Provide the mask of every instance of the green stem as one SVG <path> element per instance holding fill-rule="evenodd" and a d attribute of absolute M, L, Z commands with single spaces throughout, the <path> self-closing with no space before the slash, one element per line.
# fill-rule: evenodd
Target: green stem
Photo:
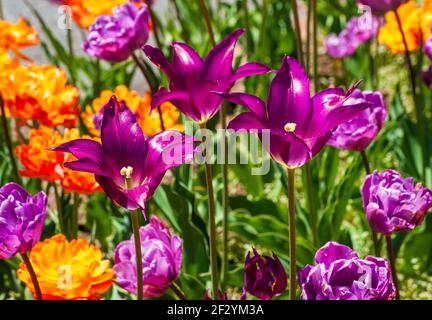
<path fill-rule="evenodd" d="M 318 53 L 317 32 L 318 27 L 317 16 L 317 2 L 316 0 L 312 0 L 313 26 L 313 72 L 314 88 L 314 92 L 317 93 L 319 89 L 318 72 Z"/>
<path fill-rule="evenodd" d="M 139 231 L 139 218 L 140 210 L 135 210 L 131 212 L 131 217 L 133 233 L 136 257 L 137 282 L 137 300 L 143 300 L 143 267 L 142 260 L 141 241 Z"/>
<path fill-rule="evenodd" d="M 2 0 L 0 0 L 0 19 L 3 20 L 4 20 L 4 18 L 3 5 Z"/>
<path fill-rule="evenodd" d="M 296 38 L 296 42 L 298 59 L 302 66 L 304 66 L 304 58 L 302 44 L 301 30 L 300 26 L 299 17 L 298 11 L 297 0 L 291 0 L 291 5 L 294 18 L 294 27 Z"/>
<path fill-rule="evenodd" d="M 206 27 L 208 32 L 211 43 L 213 47 L 216 46 L 216 43 L 214 34 L 211 22 L 211 20 L 209 12 L 205 3 L 204 0 L 198 0 L 199 7 L 202 15 L 203 15 L 205 22 Z"/>
<path fill-rule="evenodd" d="M 371 230 L 372 238 L 374 249 L 374 251 L 376 256 L 380 256 L 381 249 L 380 246 L 377 233 L 372 229 Z M 360 153 L 364 166 L 367 175 L 369 175 L 372 173 L 366 152 L 363 149 Z"/>
<path fill-rule="evenodd" d="M 63 216 L 62 208 L 61 199 L 56 182 L 52 182 L 52 183 L 54 190 L 56 200 L 56 204 L 58 219 L 59 221 L 60 231 L 64 236 L 65 234 L 65 224 Z"/>
<path fill-rule="evenodd" d="M 180 10 L 178 6 L 177 0 L 171 0 L 172 5 L 174 6 L 176 17 L 182 29 L 182 35 L 185 41 L 188 42 L 189 42 L 190 39 L 190 35 L 188 29 L 186 28 L 186 24 L 185 24 L 181 15 Z"/>
<path fill-rule="evenodd" d="M 310 70 L 311 44 L 311 26 L 312 8 L 312 4 L 311 0 L 308 0 L 307 11 L 307 24 L 306 31 L 307 35 L 306 44 L 306 66 L 307 74 L 310 75 Z"/>
<path fill-rule="evenodd" d="M 307 193 L 306 194 L 311 223 L 312 237 L 314 245 L 318 246 L 318 215 L 314 197 L 314 189 L 313 185 L 311 167 L 309 162 L 303 167 L 303 171 L 305 175 L 306 189 Z"/>
<path fill-rule="evenodd" d="M 150 75 L 150 73 L 146 66 L 139 58 L 136 54 L 137 53 L 133 52 L 132 57 L 135 63 L 138 67 L 146 80 L 150 88 L 152 95 L 156 92 L 157 88 L 157 86 Z M 159 119 L 161 124 L 161 128 L 163 132 L 166 128 L 164 124 L 161 107 L 159 105 L 157 108 L 158 109 Z"/>
<path fill-rule="evenodd" d="M 183 291 L 181 289 L 176 282 L 173 281 L 170 286 L 170 287 L 172 290 L 177 296 L 180 300 L 187 300 L 187 298 Z"/>
<path fill-rule="evenodd" d="M 290 299 L 295 301 L 296 297 L 296 289 L 297 285 L 296 276 L 296 237 L 295 214 L 295 192 L 294 188 L 295 169 L 288 169 L 288 196 L 289 218 L 289 245 L 290 267 L 290 280 L 289 278 L 290 286 Z"/>
<path fill-rule="evenodd" d="M 398 278 L 397 274 L 395 257 L 391 238 L 391 235 L 386 235 L 385 238 L 386 238 L 387 248 L 388 257 L 390 262 L 392 276 L 393 282 L 395 286 L 396 292 L 396 300 L 400 300 L 399 287 Z"/>
<path fill-rule="evenodd" d="M 426 145 L 424 117 L 423 109 L 422 104 L 418 103 L 417 88 L 416 80 L 417 76 L 412 62 L 405 34 L 399 14 L 395 8 L 394 12 L 402 38 L 405 50 L 404 52 L 405 56 L 406 63 L 409 74 L 413 100 L 416 113 L 418 131 L 422 154 L 422 163 L 423 161 L 422 170 L 422 175 L 423 179 L 426 179 L 426 170 L 427 156 Z"/>
<path fill-rule="evenodd" d="M 217 299 L 218 287 L 218 270 L 217 266 L 216 235 L 215 209 L 215 203 L 213 186 L 212 167 L 210 163 L 206 159 L 205 164 L 205 168 L 206 184 L 208 196 L 209 227 L 210 241 L 210 260 L 211 272 L 212 292 L 212 296 L 215 301 Z M 206 123 L 200 125 L 201 129 L 206 129 Z"/>
<path fill-rule="evenodd" d="M 152 23 L 153 23 L 153 33 L 155 37 L 156 45 L 157 43 L 158 48 L 162 49 L 162 44 L 159 35 L 160 30 L 159 27 L 159 21 L 158 21 L 151 5 L 150 6 L 149 4 L 148 9 Z"/>
<path fill-rule="evenodd" d="M 243 6 L 244 22 L 246 34 L 246 55 L 248 59 L 248 57 L 250 53 L 250 51 L 252 47 L 252 40 L 250 32 L 249 14 L 248 5 L 248 1 L 243 1 Z"/>
<path fill-rule="evenodd" d="M 78 214 L 79 202 L 80 198 L 79 193 L 75 192 L 73 195 L 73 202 L 71 220 L 71 239 L 77 239 L 78 233 Z"/>
<path fill-rule="evenodd" d="M 73 65 L 75 63 L 74 56 L 73 37 L 71 28 L 68 28 L 67 31 L 67 40 L 69 55 L 70 63 Z M 75 83 L 75 76 L 74 72 L 71 71 L 75 69 L 73 68 L 69 68 L 70 72 L 71 79 L 72 83 Z"/>
<path fill-rule="evenodd" d="M 9 131 L 5 108 L 3 99 L 0 93 L 0 107 L 2 122 L 3 128 L 3 132 L 11 163 L 13 172 L 15 176 L 16 182 L 20 184 L 21 182 L 21 178 L 19 175 L 18 167 L 15 159 L 14 154 L 12 142 Z"/>
<path fill-rule="evenodd" d="M 21 253 L 21 256 L 26 267 L 29 273 L 35 291 L 36 299 L 39 300 L 43 300 L 43 298 L 39 283 L 37 277 L 37 276 L 34 270 L 31 262 L 29 258 L 26 253 Z"/>

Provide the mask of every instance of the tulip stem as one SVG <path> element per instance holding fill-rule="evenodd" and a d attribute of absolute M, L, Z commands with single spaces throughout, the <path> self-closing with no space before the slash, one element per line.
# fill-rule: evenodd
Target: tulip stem
<path fill-rule="evenodd" d="M 78 233 L 78 214 L 79 202 L 80 198 L 79 193 L 75 192 L 73 194 L 73 202 L 71 220 L 71 239 L 77 239 Z"/>
<path fill-rule="evenodd" d="M 141 242 L 139 230 L 139 216 L 140 212 L 138 209 L 132 211 L 131 214 L 132 227 L 133 231 L 135 250 L 137 274 L 137 300 L 143 300 L 143 268 L 142 259 Z"/>
<path fill-rule="evenodd" d="M 63 216 L 62 211 L 62 207 L 61 200 L 57 185 L 55 181 L 52 182 L 52 183 L 54 190 L 55 195 L 57 212 L 58 220 L 60 228 L 60 232 L 65 235 L 65 225 Z"/>
<path fill-rule="evenodd" d="M 43 300 L 43 298 L 39 283 L 37 277 L 30 260 L 26 253 L 21 253 L 21 256 L 26 267 L 29 273 L 31 280 L 32 281 L 36 297 L 37 300 Z"/>
<path fill-rule="evenodd" d="M 395 257 L 391 238 L 391 235 L 386 235 L 385 238 L 386 238 L 387 248 L 388 257 L 390 261 L 391 270 L 393 282 L 395 286 L 396 292 L 396 300 L 400 300 L 399 287 L 398 278 L 397 274 Z"/>
<path fill-rule="evenodd" d="M 424 117 L 422 105 L 418 102 L 417 91 L 417 87 L 416 80 L 417 76 L 412 62 L 407 41 L 401 20 L 399 14 L 395 8 L 394 12 L 398 25 L 402 38 L 405 50 L 404 51 L 406 63 L 410 77 L 410 81 L 413 99 L 416 114 L 418 131 L 420 143 L 422 154 L 422 163 L 423 161 L 422 170 L 422 175 L 423 179 L 426 179 L 426 168 L 427 156 L 426 149 L 425 126 L 423 117 Z"/>
<path fill-rule="evenodd" d="M 289 245 L 290 267 L 290 299 L 295 301 L 296 297 L 296 286 L 297 288 L 296 279 L 296 238 L 295 215 L 295 191 L 294 187 L 295 173 L 295 169 L 288 168 L 288 196 L 289 218 Z"/>
<path fill-rule="evenodd" d="M 137 55 L 133 51 L 132 56 L 132 57 L 134 61 L 140 70 L 147 82 L 150 88 L 152 95 L 156 92 L 157 88 L 156 84 L 152 79 L 146 66 L 142 62 Z M 161 105 L 157 107 L 158 110 L 159 118 L 161 125 L 161 130 L 164 131 L 166 130 L 164 123 L 161 109 Z"/>
<path fill-rule="evenodd" d="M 176 282 L 173 281 L 170 286 L 170 287 L 172 290 L 177 296 L 180 300 L 187 300 L 187 298 L 183 291 L 181 289 Z"/>
<path fill-rule="evenodd" d="M 159 35 L 159 30 L 160 32 L 159 26 L 159 22 L 157 19 L 155 14 L 154 13 L 151 5 L 148 5 L 148 10 L 151 20 L 153 24 L 153 33 L 155 37 L 156 45 L 157 43 L 158 48 L 162 49 L 162 44 Z"/>
<path fill-rule="evenodd" d="M 0 0 L 0 19 L 3 20 L 4 20 L 4 18 L 3 5 L 2 0 Z"/>
<path fill-rule="evenodd" d="M 380 243 L 379 243 L 377 234 L 371 227 L 372 238 L 374 249 L 375 254 L 376 256 L 380 256 L 381 249 L 380 247 Z M 370 175 L 371 173 L 370 165 L 368 159 L 366 152 L 363 149 L 360 153 L 367 175 Z"/>
<path fill-rule="evenodd" d="M 212 26 L 209 12 L 205 3 L 204 0 L 198 0 L 199 8 L 204 18 L 206 26 L 209 36 L 211 44 L 213 47 L 217 45 L 216 44 L 214 33 Z"/>
<path fill-rule="evenodd" d="M 11 139 L 9 132 L 8 123 L 6 118 L 6 114 L 5 110 L 4 101 L 1 95 L 0 96 L 0 106 L 2 121 L 3 128 L 3 132 L 8 151 L 14 175 L 15 175 L 16 182 L 21 183 L 21 178 L 19 175 L 18 167 L 14 156 L 13 147 Z"/>
<path fill-rule="evenodd" d="M 215 211 L 215 201 L 214 196 L 213 185 L 212 168 L 210 163 L 205 158 L 205 170 L 206 182 L 208 197 L 209 228 L 210 238 L 210 262 L 211 272 L 212 292 L 212 296 L 215 301 L 217 299 L 218 287 L 218 275 L 217 262 L 216 239 L 216 234 Z M 206 122 L 200 125 L 201 129 L 206 129 Z"/>
<path fill-rule="evenodd" d="M 299 19 L 298 9 L 297 0 L 291 0 L 291 4 L 294 20 L 294 28 L 296 36 L 296 42 L 298 59 L 300 62 L 303 67 L 304 65 L 304 58 L 302 44 L 301 31 Z"/>

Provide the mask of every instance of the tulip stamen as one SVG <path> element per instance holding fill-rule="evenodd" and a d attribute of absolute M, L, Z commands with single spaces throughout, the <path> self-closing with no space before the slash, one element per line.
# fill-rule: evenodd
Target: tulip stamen
<path fill-rule="evenodd" d="M 125 187 L 126 189 L 130 189 L 131 187 L 131 178 L 133 171 L 133 167 L 129 166 L 125 167 L 124 167 L 120 170 L 120 174 L 124 177 L 125 177 Z"/>
<path fill-rule="evenodd" d="M 297 124 L 295 123 L 287 123 L 286 125 L 285 123 L 284 130 L 287 132 L 294 132 L 296 128 Z"/>

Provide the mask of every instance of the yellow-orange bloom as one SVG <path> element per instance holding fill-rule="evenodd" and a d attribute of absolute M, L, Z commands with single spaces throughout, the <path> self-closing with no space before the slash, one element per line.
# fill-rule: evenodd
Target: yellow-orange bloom
<path fill-rule="evenodd" d="M 120 85 L 113 91 L 109 90 L 105 90 L 101 92 L 100 96 L 93 101 L 92 106 L 88 105 L 81 116 L 85 125 L 91 134 L 97 137 L 100 136 L 99 129 L 95 123 L 100 122 L 101 117 L 100 112 L 102 108 L 109 100 L 114 94 L 119 101 L 124 101 L 132 111 L 137 114 L 139 124 L 145 135 L 150 136 L 154 135 L 162 130 L 159 113 L 156 109 L 149 115 L 151 99 L 150 93 L 146 93 L 143 98 L 135 91 L 129 90 L 126 86 Z M 173 129 L 183 131 L 184 129 L 183 125 L 179 123 L 180 113 L 171 103 L 168 102 L 161 105 L 162 117 L 164 123 L 165 129 Z"/>
<path fill-rule="evenodd" d="M 75 87 L 67 84 L 67 77 L 63 70 L 51 65 L 46 65 L 40 66 L 32 65 L 28 67 L 20 66 L 0 73 L 0 89 L 5 103 L 7 115 L 25 122 L 32 120 L 38 121 L 43 125 L 51 127 L 61 125 L 68 127 L 72 127 L 77 123 L 79 110 L 78 104 L 79 90 Z"/>
<path fill-rule="evenodd" d="M 422 36 L 424 42 L 430 36 L 430 27 L 432 20 L 432 0 L 425 0 L 422 7 L 418 7 L 415 0 L 412 0 L 398 7 L 397 11 L 400 18 L 409 51 L 415 51 L 419 49 Z M 385 45 L 395 54 L 405 53 L 405 48 L 397 20 L 394 12 L 390 12 L 385 15 L 385 25 L 380 29 L 378 37 L 379 42 Z"/>
<path fill-rule="evenodd" d="M 102 15 L 111 15 L 114 7 L 121 5 L 129 1 L 129 0 L 70 0 L 64 0 L 63 3 L 71 7 L 72 13 L 72 18 L 81 28 L 86 29 L 93 23 L 97 16 Z"/>
<path fill-rule="evenodd" d="M 48 150 L 48 148 L 54 147 L 66 142 L 81 138 L 78 129 L 66 129 L 63 136 L 57 131 L 44 127 L 40 129 L 31 129 L 29 137 L 29 143 L 17 146 L 15 151 L 24 169 L 19 171 L 22 176 L 33 178 L 39 178 L 46 181 L 53 181 L 60 180 L 65 191 L 68 192 L 77 192 L 85 194 L 91 194 L 102 190 L 98 183 L 96 182 L 93 174 L 89 173 L 74 171 L 63 166 L 65 162 L 74 161 L 75 159 L 72 155 Z"/>
<path fill-rule="evenodd" d="M 28 25 L 27 21 L 23 18 L 21 18 L 14 24 L 8 21 L 0 20 L 0 49 L 13 51 L 17 57 L 27 59 L 29 59 L 22 54 L 21 55 L 20 49 L 30 46 L 36 45 L 40 43 L 40 40 L 37 33 L 34 28 Z"/>
<path fill-rule="evenodd" d="M 102 254 L 101 250 L 90 244 L 84 239 L 73 240 L 69 243 L 63 234 L 59 234 L 36 244 L 31 251 L 29 258 L 32 264 L 39 282 L 44 300 L 80 300 L 101 299 L 100 295 L 107 291 L 112 285 L 114 274 L 110 266 L 109 260 L 103 260 Z M 34 288 L 27 269 L 24 263 L 21 263 L 17 272 L 18 278 L 25 283 L 34 296 Z"/>

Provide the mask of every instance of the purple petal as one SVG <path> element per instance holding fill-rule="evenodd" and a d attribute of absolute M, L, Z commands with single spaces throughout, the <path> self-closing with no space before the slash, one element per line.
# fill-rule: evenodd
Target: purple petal
<path fill-rule="evenodd" d="M 203 64 L 202 59 L 194 49 L 183 43 L 175 42 L 172 44 L 173 52 L 173 57 L 172 66 L 179 78 L 186 82 L 196 80 L 199 76 L 201 72 Z"/>
<path fill-rule="evenodd" d="M 153 47 L 149 45 L 145 45 L 143 48 L 144 53 L 145 53 L 150 60 L 164 72 L 167 76 L 171 78 L 173 77 L 175 73 L 172 66 L 168 61 L 163 53 L 160 49 Z"/>
<path fill-rule="evenodd" d="M 231 82 L 233 83 L 238 80 L 245 77 L 261 74 L 265 74 L 270 72 L 271 70 L 270 68 L 262 64 L 258 63 L 246 63 L 238 68 L 235 73 L 231 76 L 230 81 Z"/>
<path fill-rule="evenodd" d="M 311 111 L 309 80 L 303 69 L 297 61 L 289 57 L 284 57 L 281 69 L 277 73 L 271 84 L 267 105 L 269 116 L 269 120 L 273 127 L 282 130 L 287 123 L 295 123 L 297 126 L 296 133 L 303 138 L 305 131 L 305 125 Z"/>
<path fill-rule="evenodd" d="M 256 117 L 261 119 L 266 118 L 266 107 L 264 101 L 257 97 L 249 94 L 241 93 L 224 93 L 214 92 L 214 93 L 235 104 L 241 105 L 249 109 Z"/>
<path fill-rule="evenodd" d="M 228 125 L 228 129 L 231 129 L 237 131 L 244 130 L 248 131 L 252 130 L 256 130 L 258 133 L 267 128 L 256 118 L 256 116 L 250 112 L 246 112 L 240 114 L 232 120 L 230 122 Z"/>
<path fill-rule="evenodd" d="M 339 244 L 335 242 L 329 242 L 316 252 L 315 259 L 316 264 L 323 263 L 327 267 L 329 267 L 331 263 L 337 260 L 342 259 L 351 259 L 358 258 L 357 253 L 347 246 Z"/>
<path fill-rule="evenodd" d="M 195 109 L 193 105 L 190 101 L 190 95 L 185 91 L 175 91 L 171 92 L 164 88 L 162 88 L 153 95 L 151 103 L 151 112 L 156 108 L 163 103 L 168 101 L 175 105 L 178 109 L 188 117 L 194 120 L 200 120 L 201 116 L 200 112 Z"/>

